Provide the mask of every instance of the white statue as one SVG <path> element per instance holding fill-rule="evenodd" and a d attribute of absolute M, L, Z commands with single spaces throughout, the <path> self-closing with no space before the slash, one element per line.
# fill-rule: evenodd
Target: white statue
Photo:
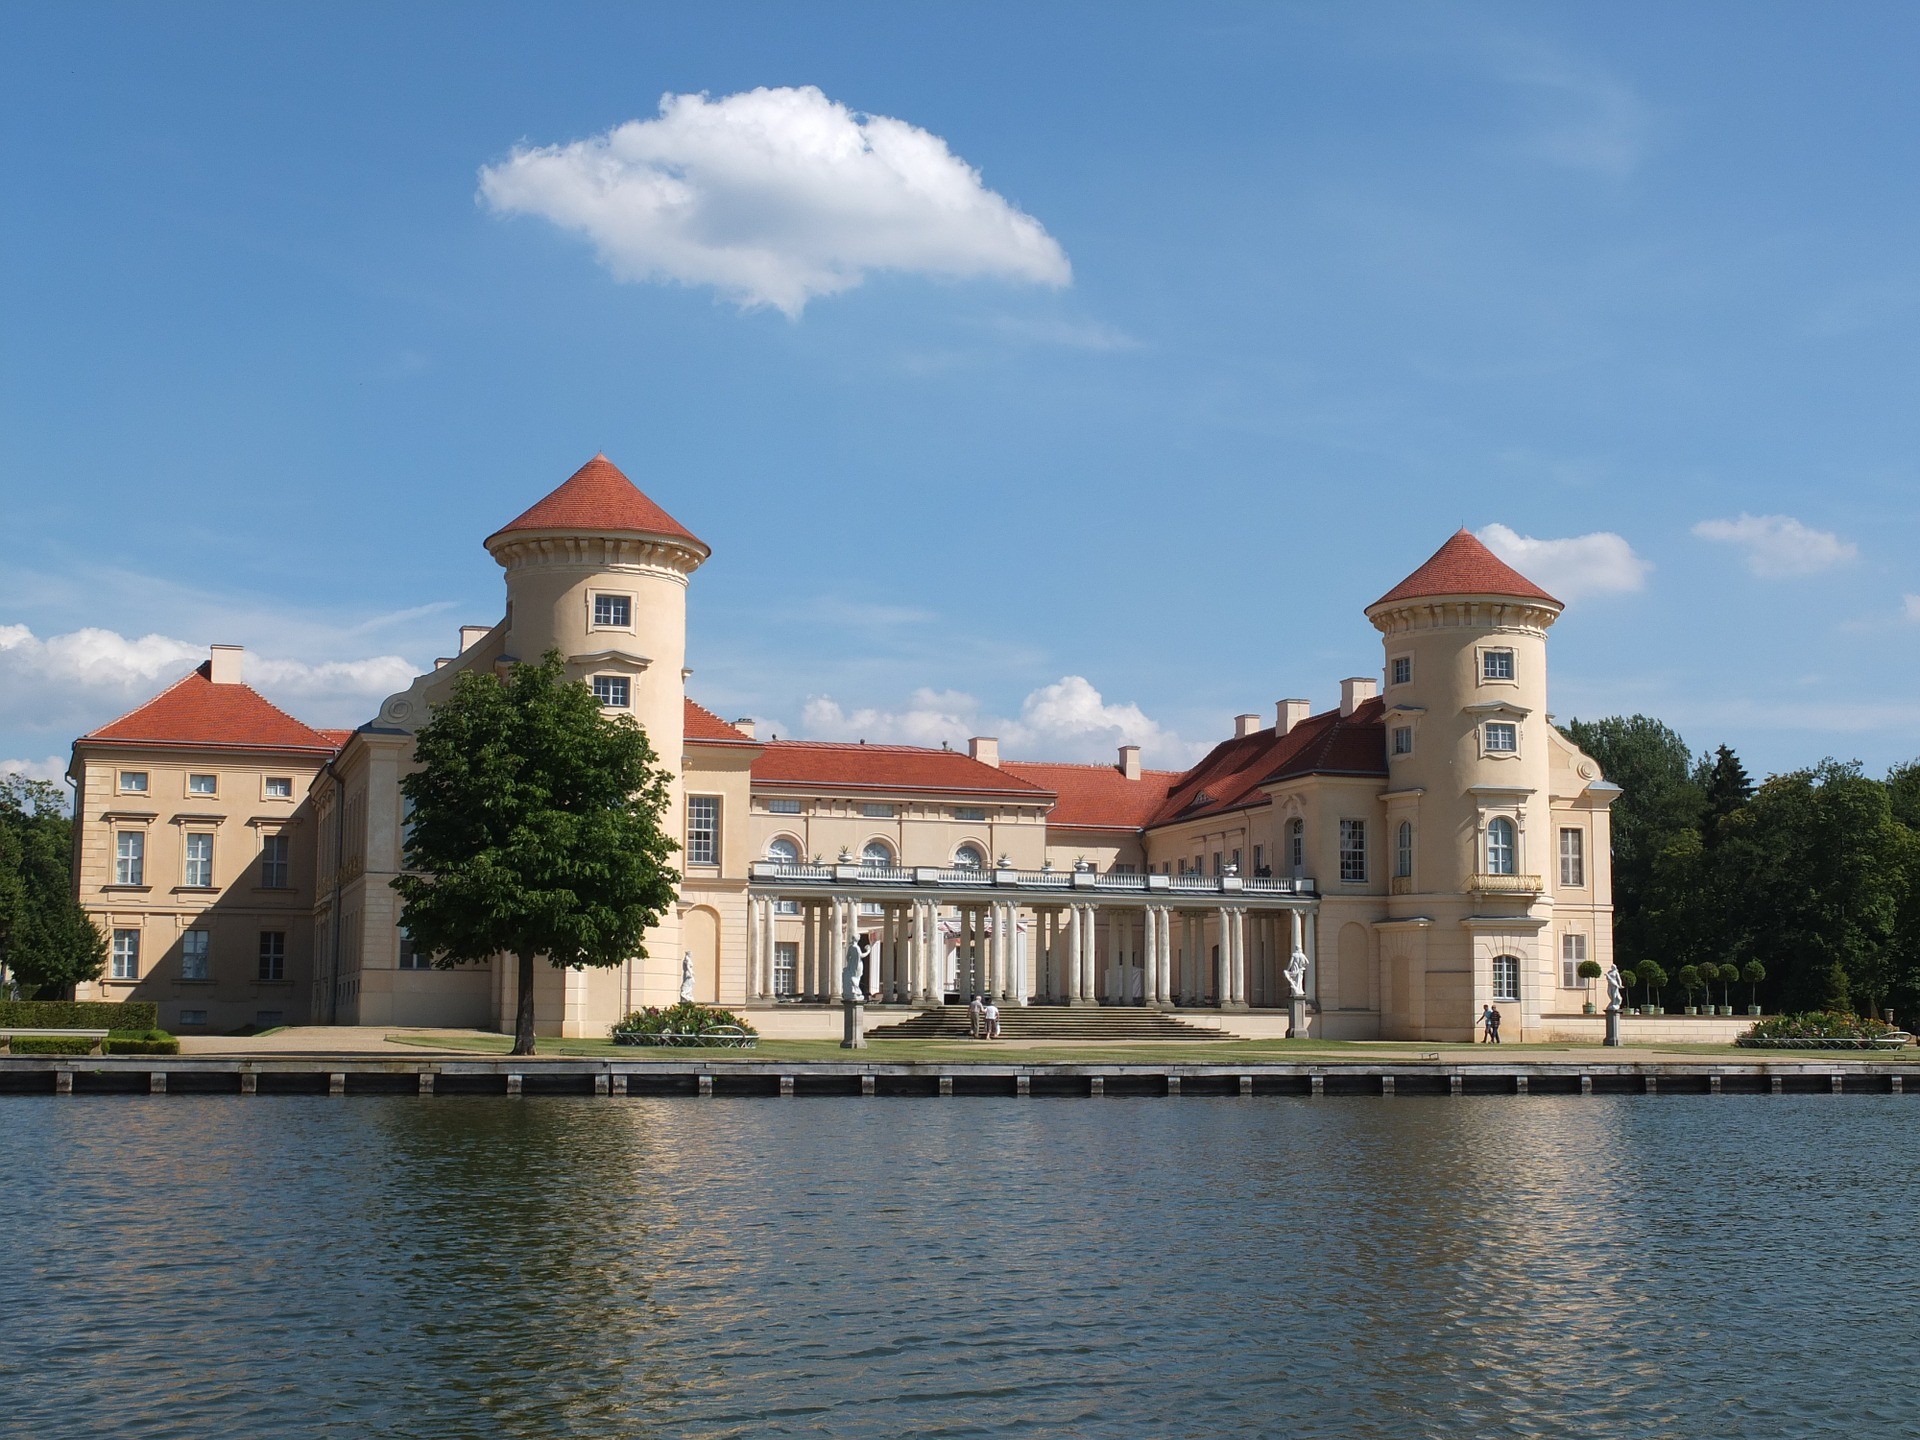
<path fill-rule="evenodd" d="M 692 1002 L 695 997 L 695 962 L 690 950 L 683 953 L 679 997 L 682 1002 Z"/>
<path fill-rule="evenodd" d="M 1624 988 L 1622 975 L 1616 961 L 1610 967 L 1606 974 L 1607 997 L 1606 1012 L 1610 1014 L 1620 1012 L 1624 1003 Z"/>
<path fill-rule="evenodd" d="M 845 954 L 842 977 L 842 999 L 851 1004 L 864 1004 L 865 997 L 863 986 L 870 943 L 866 934 L 856 934 L 850 938 Z"/>
<path fill-rule="evenodd" d="M 1303 950 L 1296 947 L 1292 952 L 1285 973 L 1290 989 L 1292 1000 L 1304 999 L 1306 994 L 1305 980 L 1309 962 Z"/>

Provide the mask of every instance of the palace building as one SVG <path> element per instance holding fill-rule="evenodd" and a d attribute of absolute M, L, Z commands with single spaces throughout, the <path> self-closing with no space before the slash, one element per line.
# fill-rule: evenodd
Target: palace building
<path fill-rule="evenodd" d="M 413 737 L 459 674 L 558 651 L 608 711 L 638 720 L 670 775 L 682 881 L 677 904 L 647 939 L 647 955 L 610 970 L 538 971 L 542 1033 L 595 1037 L 638 1006 L 675 1000 L 690 955 L 697 998 L 760 1015 L 832 1017 L 837 961 L 854 929 L 875 935 L 870 1014 L 882 1019 L 988 992 L 1003 1004 L 1176 1009 L 1250 1036 L 1282 1033 L 1289 991 L 1282 973 L 1296 945 L 1309 957 L 1310 1033 L 1329 1038 L 1468 1039 L 1483 1005 L 1498 1005 L 1513 1039 L 1598 1031 L 1580 961 L 1611 962 L 1609 806 L 1618 790 L 1548 720 L 1547 633 L 1564 607 L 1462 530 L 1364 612 L 1383 640 L 1380 675 L 1341 680 L 1338 705 L 1319 711 L 1302 698 L 1236 717 L 1232 733 L 1187 771 L 1149 771 L 1129 745 L 1108 766 L 1004 760 L 988 736 L 959 749 L 760 739 L 751 720 L 724 721 L 685 694 L 688 590 L 710 549 L 600 456 L 484 542 L 506 577 L 503 618 L 460 630 L 459 648 L 353 731 L 313 729 L 246 685 L 242 652 L 227 646 L 146 704 L 74 742 L 78 898 L 112 941 L 108 971 L 81 998 L 157 1000 L 163 1027 L 189 1033 L 297 1023 L 510 1028 L 517 996 L 510 962 L 436 969 L 409 944 L 395 891 L 408 821 L 398 783 L 413 763 Z"/>

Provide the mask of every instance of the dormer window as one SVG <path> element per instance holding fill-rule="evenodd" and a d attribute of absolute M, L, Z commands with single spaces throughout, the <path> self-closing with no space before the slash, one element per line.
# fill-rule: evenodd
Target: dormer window
<path fill-rule="evenodd" d="M 591 682 L 594 698 L 602 707 L 627 709 L 631 706 L 630 681 L 626 676 L 594 676 Z"/>
<path fill-rule="evenodd" d="M 1514 651 L 1502 648 L 1482 650 L 1482 681 L 1511 681 L 1515 679 L 1515 668 Z"/>

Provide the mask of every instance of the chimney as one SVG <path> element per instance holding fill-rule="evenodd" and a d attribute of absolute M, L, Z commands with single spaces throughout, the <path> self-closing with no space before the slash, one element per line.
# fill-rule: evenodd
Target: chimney
<path fill-rule="evenodd" d="M 1000 763 L 997 738 L 989 737 L 971 737 L 968 742 L 968 752 L 971 758 L 990 767 L 998 768 Z"/>
<path fill-rule="evenodd" d="M 1249 713 L 1236 716 L 1234 720 L 1234 730 L 1235 738 L 1243 738 L 1256 732 L 1260 727 L 1260 717 L 1256 714 Z"/>
<path fill-rule="evenodd" d="M 1118 752 L 1118 769 L 1125 779 L 1137 782 L 1141 777 L 1141 747 L 1133 744 L 1120 745 Z"/>
<path fill-rule="evenodd" d="M 749 717 L 741 717 L 732 722 L 734 728 L 750 739 L 756 739 L 756 721 Z"/>
<path fill-rule="evenodd" d="M 489 626 L 470 626 L 464 625 L 459 628 L 460 640 L 458 653 L 463 653 L 487 635 L 493 627 Z"/>
<path fill-rule="evenodd" d="M 1351 716 L 1362 703 L 1375 697 L 1378 692 L 1378 680 L 1374 677 L 1349 677 L 1341 682 L 1341 713 L 1343 717 Z"/>
<path fill-rule="evenodd" d="M 1283 736 L 1307 719 L 1311 712 L 1311 705 L 1308 700 L 1295 698 L 1278 701 L 1276 708 L 1276 735 Z"/>
<path fill-rule="evenodd" d="M 210 647 L 209 679 L 216 685 L 236 685 L 242 683 L 242 673 L 244 646 L 216 644 Z"/>

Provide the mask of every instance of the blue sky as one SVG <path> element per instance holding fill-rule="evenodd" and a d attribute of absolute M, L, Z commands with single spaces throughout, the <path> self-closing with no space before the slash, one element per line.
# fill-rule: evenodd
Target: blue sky
<path fill-rule="evenodd" d="M 1295 694 L 1332 704 L 1339 678 L 1381 665 L 1363 608 L 1465 523 L 1572 601 L 1551 651 L 1559 716 L 1646 711 L 1769 772 L 1839 754 L 1878 769 L 1918 754 L 1920 229 L 1914 166 L 1920 9 L 1741 5 L 266 6 L 10 7 L 0 12 L 0 516 L 0 754 L 43 769 L 72 739 L 175 678 L 211 640 L 246 643 L 260 687 L 314 723 L 355 723 L 468 624 L 498 617 L 502 589 L 479 540 L 601 449 L 715 550 L 692 587 L 692 693 L 789 735 L 924 739 L 999 731 L 1014 755 L 1095 760 L 1129 737 L 1172 764 L 1228 733 L 1230 716 Z M 768 165 L 790 141 L 848 136 L 907 158 Z M 653 183 L 687 187 L 699 225 L 636 215 L 632 201 Z"/>

